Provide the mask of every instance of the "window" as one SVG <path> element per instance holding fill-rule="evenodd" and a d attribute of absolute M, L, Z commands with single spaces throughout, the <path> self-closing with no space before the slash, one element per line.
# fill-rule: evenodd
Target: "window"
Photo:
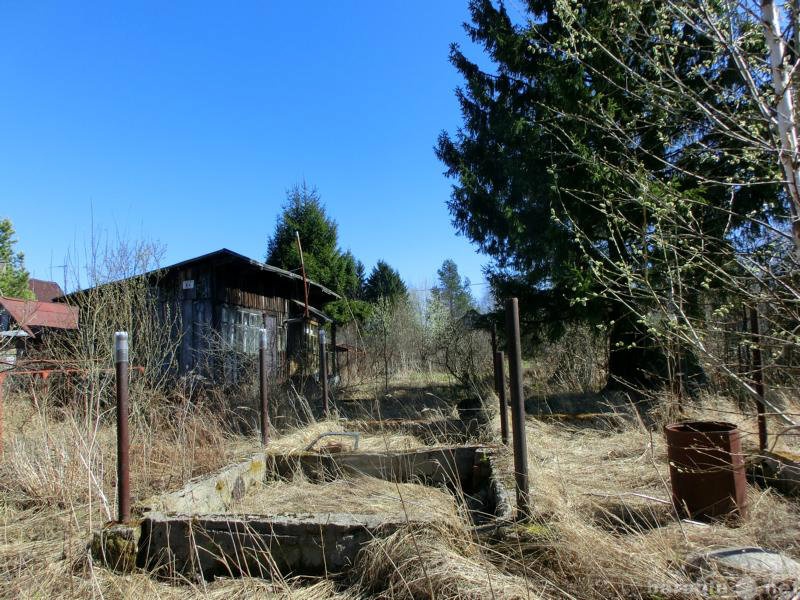
<path fill-rule="evenodd" d="M 222 307 L 222 334 L 225 342 L 237 351 L 253 354 L 258 354 L 260 329 L 264 327 L 264 316 L 262 312 L 232 307 Z"/>

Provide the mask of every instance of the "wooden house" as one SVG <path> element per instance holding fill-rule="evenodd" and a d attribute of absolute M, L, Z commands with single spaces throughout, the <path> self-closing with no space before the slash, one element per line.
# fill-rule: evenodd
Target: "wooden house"
<path fill-rule="evenodd" d="M 174 264 L 145 275 L 151 280 L 163 314 L 177 315 L 174 336 L 179 341 L 177 362 L 179 374 L 194 373 L 216 379 L 235 380 L 238 366 L 247 355 L 257 355 L 259 350 L 259 333 L 262 328 L 267 329 L 268 363 L 276 376 L 289 376 L 315 368 L 318 360 L 318 329 L 330 320 L 320 309 L 327 303 L 340 297 L 333 291 L 313 281 L 307 281 L 307 305 L 303 276 L 249 258 L 227 249 L 217 251 Z M 135 331 L 131 341 L 135 344 Z"/>

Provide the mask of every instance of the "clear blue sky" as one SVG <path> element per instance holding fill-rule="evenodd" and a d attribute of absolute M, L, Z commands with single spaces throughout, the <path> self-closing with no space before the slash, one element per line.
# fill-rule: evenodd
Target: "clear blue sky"
<path fill-rule="evenodd" d="M 445 204 L 451 187 L 432 149 L 439 131 L 458 127 L 461 114 L 453 91 L 461 80 L 448 60 L 449 43 L 457 41 L 479 57 L 460 25 L 468 18 L 467 0 L 262 2 L 183 2 L 7 2 L 0 7 L 0 213 L 12 219 L 30 272 L 47 279 L 71 249 L 87 240 L 93 217 L 96 229 L 159 240 L 168 246 L 164 265 L 224 247 L 261 259 L 288 186 L 303 179 L 318 188 L 329 213 L 339 222 L 340 243 L 370 267 L 384 257 L 412 286 L 431 281 L 444 258 L 453 258 L 464 275 L 482 282 L 481 267 L 486 261 L 465 238 L 456 235 Z M 60 268 L 51 275 L 62 280 Z"/>

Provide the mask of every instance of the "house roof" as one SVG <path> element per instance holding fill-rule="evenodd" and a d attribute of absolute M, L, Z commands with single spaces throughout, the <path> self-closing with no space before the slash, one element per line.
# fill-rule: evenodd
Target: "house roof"
<path fill-rule="evenodd" d="M 144 276 L 153 276 L 175 270 L 181 269 L 196 263 L 211 260 L 227 260 L 250 266 L 265 272 L 277 274 L 277 275 L 299 281 L 304 280 L 301 275 L 264 263 L 255 260 L 225 248 L 222 249 L 147 272 Z M 331 300 L 340 298 L 340 296 L 328 288 L 311 280 L 308 280 L 309 287 L 315 287 L 323 294 L 330 297 Z M 74 292 L 60 298 L 67 298 L 83 292 Z"/>
<path fill-rule="evenodd" d="M 326 322 L 330 322 L 333 320 L 323 312 L 309 305 L 308 309 L 310 314 L 314 315 L 320 318 Z M 292 300 L 293 303 L 303 309 L 305 309 L 305 303 L 301 301 L 297 300 Z"/>
<path fill-rule="evenodd" d="M 222 249 L 190 259 L 153 271 L 152 273 L 167 271 L 174 269 L 180 269 L 192 263 L 218 258 L 229 258 L 233 260 L 246 263 L 263 271 L 277 274 L 281 276 L 301 281 L 304 279 L 301 275 L 255 260 L 223 247 Z M 313 286 L 317 288 L 325 294 L 337 299 L 341 297 L 328 288 L 314 281 L 308 280 L 309 286 Z"/>
<path fill-rule="evenodd" d="M 12 298 L 0 297 L 0 307 L 4 308 L 11 316 L 21 329 L 31 336 L 35 335 L 33 328 L 74 329 L 78 329 L 78 309 L 62 303 L 31 301 Z"/>
<path fill-rule="evenodd" d="M 31 278 L 28 281 L 29 288 L 33 293 L 37 301 L 51 302 L 53 300 L 63 295 L 63 292 L 59 284 L 53 281 L 49 281 Z"/>

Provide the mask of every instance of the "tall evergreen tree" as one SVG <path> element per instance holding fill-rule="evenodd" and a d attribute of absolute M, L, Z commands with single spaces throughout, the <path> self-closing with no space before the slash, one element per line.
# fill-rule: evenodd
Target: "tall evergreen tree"
<path fill-rule="evenodd" d="M 449 204 L 456 227 L 495 260 L 488 278 L 497 297 L 520 296 L 523 322 L 530 336 L 545 331 L 558 336 L 568 321 L 584 319 L 608 328 L 612 351 L 609 368 L 611 379 L 641 385 L 650 381 L 643 373 L 660 369 L 660 353 L 648 348 L 647 335 L 610 281 L 599 283 L 592 275 L 592 260 L 650 268 L 636 241 L 651 226 L 653 215 L 637 201 L 643 184 L 652 190 L 678 190 L 695 198 L 697 217 L 711 249 L 725 244 L 724 228 L 739 226 L 702 207 L 731 202 L 731 188 L 725 182 L 743 174 L 750 147 L 738 153 L 739 160 L 718 161 L 719 151 L 737 144 L 690 94 L 664 93 L 670 77 L 654 68 L 653 57 L 667 56 L 670 73 L 707 102 L 726 112 L 734 104 L 742 112 L 750 109 L 737 91 L 743 80 L 730 59 L 719 55 L 700 30 L 668 20 L 654 2 L 585 2 L 573 11 L 557 0 L 528 0 L 525 23 L 515 24 L 503 7 L 488 0 L 471 0 L 472 23 L 466 27 L 472 39 L 482 45 L 497 69 L 492 74 L 483 71 L 454 45 L 450 58 L 467 83 L 457 93 L 463 116 L 463 127 L 454 134 L 441 133 L 436 152 L 456 181 Z M 733 200 L 733 215 L 775 206 L 779 194 L 767 187 L 739 189 Z M 625 229 L 607 217 L 606 204 L 613 203 L 615 216 L 638 227 Z M 687 176 L 701 168 L 705 177 Z"/>
<path fill-rule="evenodd" d="M 34 296 L 28 286 L 29 275 L 24 265 L 24 253 L 15 251 L 16 242 L 15 233 L 11 220 L 7 219 L 0 219 L 0 296 L 29 299 L 33 300 Z"/>
<path fill-rule="evenodd" d="M 304 258 L 305 268 L 308 278 L 333 290 L 341 295 L 351 297 L 359 292 L 358 266 L 355 258 L 350 251 L 342 252 L 338 244 L 338 227 L 336 222 L 327 215 L 316 188 L 309 188 L 305 182 L 291 188 L 287 194 L 287 200 L 277 221 L 274 233 L 269 239 L 266 259 L 267 263 L 287 270 L 297 270 L 301 263 L 296 241 L 296 232 L 299 232 Z"/>
<path fill-rule="evenodd" d="M 470 283 L 468 277 L 462 280 L 455 262 L 451 259 L 446 259 L 438 271 L 438 284 L 433 287 L 431 292 L 432 300 L 441 304 L 447 311 L 451 319 L 456 319 L 460 318 L 471 309 L 475 308 L 475 302 L 470 290 Z"/>
<path fill-rule="evenodd" d="M 266 260 L 268 264 L 296 272 L 300 266 L 300 258 L 296 240 L 296 231 L 300 235 L 307 278 L 334 290 L 343 299 L 327 304 L 325 309 L 335 322 L 342 323 L 366 317 L 369 307 L 360 300 L 364 286 L 364 265 L 348 250 L 344 252 L 339 248 L 337 223 L 327 215 L 316 188 L 311 188 L 305 183 L 291 187 L 287 194 L 287 200 L 277 221 L 274 233 L 269 239 Z"/>
<path fill-rule="evenodd" d="M 407 287 L 400 276 L 398 271 L 389 265 L 384 260 L 379 260 L 371 272 L 364 287 L 364 300 L 374 303 L 382 299 L 392 302 L 407 297 Z"/>

